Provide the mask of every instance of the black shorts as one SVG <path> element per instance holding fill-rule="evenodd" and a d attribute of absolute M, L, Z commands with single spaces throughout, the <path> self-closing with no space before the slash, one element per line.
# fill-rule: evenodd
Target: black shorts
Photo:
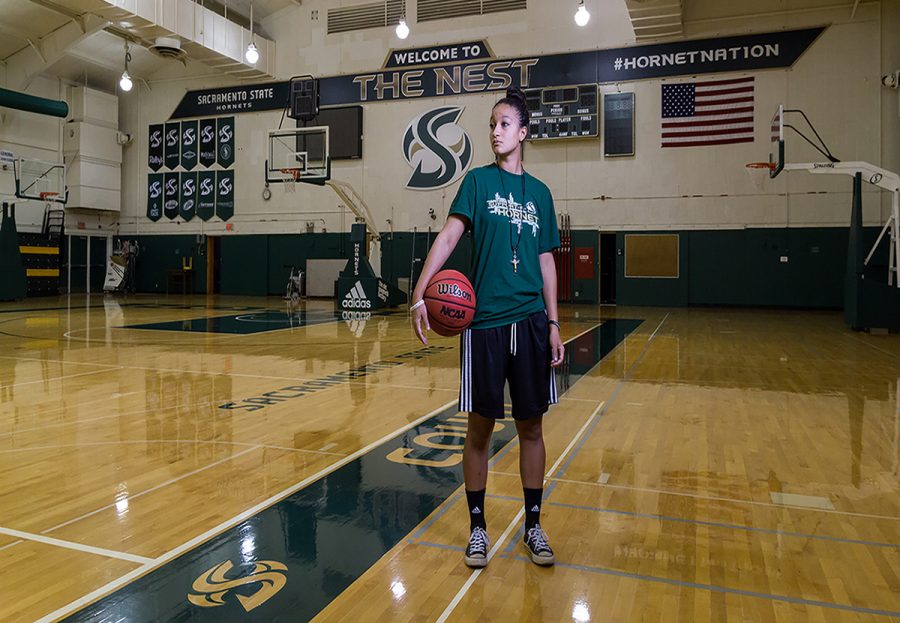
<path fill-rule="evenodd" d="M 459 411 L 475 412 L 485 417 L 500 419 L 504 418 L 504 387 L 508 380 L 513 419 L 524 420 L 543 415 L 550 405 L 558 402 L 555 374 L 550 365 L 551 357 L 549 342 L 548 318 L 544 311 L 539 311 L 513 325 L 484 329 L 467 329 L 461 335 L 461 367 Z"/>

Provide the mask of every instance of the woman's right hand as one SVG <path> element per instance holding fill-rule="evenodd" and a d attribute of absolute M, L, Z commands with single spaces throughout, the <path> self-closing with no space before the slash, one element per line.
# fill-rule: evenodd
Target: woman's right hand
<path fill-rule="evenodd" d="M 430 330 L 430 326 L 425 305 L 421 305 L 412 311 L 411 312 L 411 319 L 413 327 L 417 337 L 423 344 L 427 346 L 427 338 L 425 334 L 425 330 Z"/>

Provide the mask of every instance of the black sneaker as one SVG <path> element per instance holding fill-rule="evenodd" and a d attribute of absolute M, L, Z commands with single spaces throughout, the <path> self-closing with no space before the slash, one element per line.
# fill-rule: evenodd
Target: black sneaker
<path fill-rule="evenodd" d="M 488 561 L 487 557 L 490 546 L 490 542 L 486 531 L 480 527 L 475 527 L 471 532 L 469 541 L 465 553 L 465 564 L 471 567 L 485 567 Z"/>
<path fill-rule="evenodd" d="M 546 566 L 553 565 L 555 561 L 553 552 L 548 543 L 548 538 L 538 523 L 534 527 L 526 531 L 523 544 L 528 551 L 530 555 L 532 562 L 539 565 Z"/>

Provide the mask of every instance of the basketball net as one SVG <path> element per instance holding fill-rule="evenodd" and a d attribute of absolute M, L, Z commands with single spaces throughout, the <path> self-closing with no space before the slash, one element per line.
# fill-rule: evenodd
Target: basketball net
<path fill-rule="evenodd" d="M 773 168 L 775 166 L 768 162 L 752 162 L 745 165 L 745 169 L 751 181 L 752 187 L 757 191 L 762 191 L 764 188 L 770 176 L 770 172 Z"/>
<path fill-rule="evenodd" d="M 301 174 L 301 170 L 298 168 L 285 168 L 280 171 L 286 175 L 284 185 L 285 183 L 285 191 L 289 193 L 294 193 L 296 189 L 296 184 Z"/>

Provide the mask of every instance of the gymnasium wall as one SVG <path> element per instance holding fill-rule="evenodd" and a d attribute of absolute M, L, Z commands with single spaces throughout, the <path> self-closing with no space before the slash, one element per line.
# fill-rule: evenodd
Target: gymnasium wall
<path fill-rule="evenodd" d="M 829 10 L 804 10 L 812 2 L 791 2 L 789 11 L 768 17 L 742 17 L 712 1 L 686 3 L 686 37 L 695 38 L 831 24 L 792 69 L 756 72 L 756 141 L 752 144 L 660 150 L 659 145 L 660 79 L 601 86 L 601 91 L 632 90 L 636 93 L 636 157 L 603 159 L 597 139 L 527 145 L 526 166 L 552 188 L 558 212 L 569 212 L 574 227 L 606 230 L 801 227 L 846 227 L 848 220 L 850 178 L 786 174 L 756 189 L 743 164 L 768 158 L 768 121 L 778 103 L 805 109 L 838 158 L 863 160 L 900 170 L 900 155 L 886 131 L 895 131 L 897 110 L 885 109 L 886 94 L 879 80 L 896 45 L 885 29 L 897 22 L 900 2 L 861 2 L 851 22 L 852 3 Z M 364 158 L 335 164 L 332 176 L 351 183 L 366 199 L 381 229 L 390 217 L 397 232 L 429 226 L 428 208 L 445 215 L 458 184 L 428 193 L 404 189 L 410 170 L 401 155 L 400 138 L 411 118 L 432 107 L 450 103 L 466 106 L 460 122 L 473 138 L 475 149 L 473 166 L 491 161 L 486 122 L 497 93 L 364 105 Z M 402 47 L 486 38 L 498 57 L 620 46 L 631 38 L 630 24 L 625 15 L 596 15 L 588 30 L 576 29 L 569 14 L 554 3 L 534 2 L 527 13 L 515 12 L 418 24 Z M 317 232 L 347 230 L 352 217 L 330 189 L 301 186 L 292 195 L 275 186 L 270 202 L 261 199 L 267 130 L 279 126 L 280 112 L 236 114 L 236 203 L 233 234 L 300 232 L 312 221 Z M 337 35 L 325 35 L 326 3 L 310 1 L 272 15 L 264 24 L 278 42 L 276 65 L 281 77 L 304 73 L 322 76 L 378 69 L 389 47 L 401 47 L 390 27 Z M 147 125 L 165 120 L 187 90 L 232 84 L 226 79 L 197 76 L 178 80 L 165 73 L 129 98 L 122 98 L 122 126 L 137 138 L 126 154 L 121 233 L 224 232 L 221 221 L 178 223 L 163 219 L 155 224 L 146 219 Z M 865 190 L 865 221 L 873 226 L 885 219 L 888 203 L 877 190 Z M 792 136 L 787 157 L 795 161 L 820 160 L 820 156 Z M 751 10 L 758 12 L 785 6 L 783 2 L 757 2 Z"/>

